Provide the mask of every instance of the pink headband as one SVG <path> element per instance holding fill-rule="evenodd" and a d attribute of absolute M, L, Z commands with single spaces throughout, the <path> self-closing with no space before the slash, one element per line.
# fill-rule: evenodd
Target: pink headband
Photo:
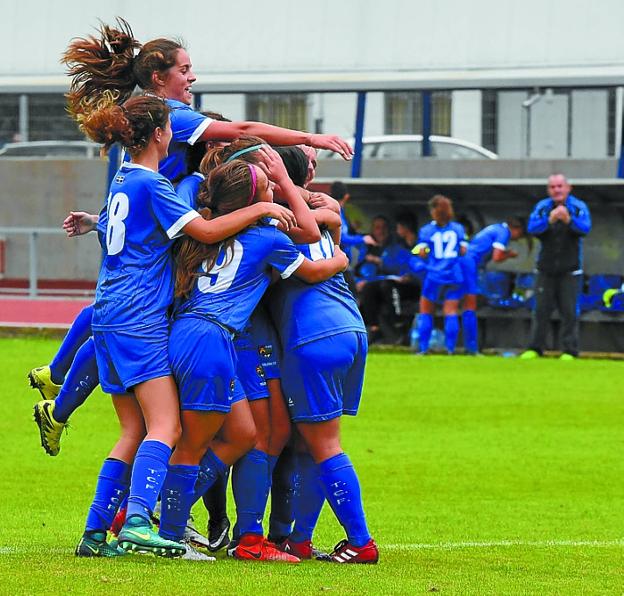
<path fill-rule="evenodd" d="M 251 193 L 248 202 L 248 207 L 252 203 L 256 193 L 257 187 L 257 177 L 255 168 L 252 164 L 247 164 L 249 168 L 252 184 Z"/>

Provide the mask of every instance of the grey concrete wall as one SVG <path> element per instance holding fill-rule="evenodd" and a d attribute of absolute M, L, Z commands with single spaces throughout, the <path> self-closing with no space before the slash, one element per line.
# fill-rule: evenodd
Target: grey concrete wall
<path fill-rule="evenodd" d="M 0 164 L 0 226 L 35 227 L 47 227 L 60 228 L 63 220 L 71 210 L 82 210 L 97 213 L 106 198 L 107 162 L 103 160 L 33 160 L 1 159 Z M 45 279 L 64 279 L 93 280 L 97 278 L 100 256 L 100 250 L 95 233 L 84 237 L 68 239 L 64 236 L 42 235 L 38 240 L 39 253 L 38 266 L 38 277 Z M 27 278 L 29 269 L 28 237 L 10 234 L 6 236 L 6 265 L 5 278 Z"/>

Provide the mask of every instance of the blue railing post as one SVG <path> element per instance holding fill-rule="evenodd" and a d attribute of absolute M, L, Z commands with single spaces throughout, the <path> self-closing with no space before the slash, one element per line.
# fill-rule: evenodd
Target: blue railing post
<path fill-rule="evenodd" d="M 361 174 L 362 151 L 363 145 L 362 141 L 364 129 L 364 124 L 366 100 L 366 92 L 358 92 L 357 97 L 357 104 L 355 130 L 354 150 L 354 154 L 352 162 L 351 177 L 354 178 L 359 178 Z"/>
<path fill-rule="evenodd" d="M 430 141 L 432 117 L 431 108 L 431 91 L 422 91 L 422 134 L 423 138 L 422 147 L 422 156 L 425 157 L 431 156 L 431 141 Z"/>

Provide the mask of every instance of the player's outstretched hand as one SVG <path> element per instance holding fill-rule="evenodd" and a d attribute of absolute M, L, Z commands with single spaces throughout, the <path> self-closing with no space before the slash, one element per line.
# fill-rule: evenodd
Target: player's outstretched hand
<path fill-rule="evenodd" d="M 269 179 L 270 180 L 281 186 L 289 177 L 281 156 L 271 147 L 267 145 L 263 145 L 258 151 L 258 153 L 260 160 L 257 164 L 260 169 L 262 169 Z"/>
<path fill-rule="evenodd" d="M 256 203 L 265 208 L 265 212 L 264 217 L 275 219 L 279 222 L 281 230 L 288 231 L 292 228 L 296 227 L 297 223 L 293 212 L 289 209 L 275 203 Z"/>
<path fill-rule="evenodd" d="M 92 231 L 96 228 L 99 217 L 95 215 L 84 212 L 71 212 L 63 222 L 62 226 L 68 237 L 73 237 L 86 234 Z"/>
<path fill-rule="evenodd" d="M 307 201 L 308 205 L 314 209 L 326 208 L 331 210 L 340 215 L 340 204 L 333 198 L 325 193 L 319 192 L 311 192 Z"/>
<path fill-rule="evenodd" d="M 338 135 L 316 134 L 312 134 L 308 143 L 307 144 L 318 149 L 327 149 L 335 152 L 341 155 L 346 160 L 350 160 L 354 153 L 352 147 Z"/>

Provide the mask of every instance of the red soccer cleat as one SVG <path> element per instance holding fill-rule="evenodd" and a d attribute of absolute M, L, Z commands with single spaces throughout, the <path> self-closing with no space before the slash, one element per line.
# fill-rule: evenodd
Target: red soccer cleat
<path fill-rule="evenodd" d="M 375 564 L 379 562 L 379 550 L 374 540 L 370 539 L 366 544 L 360 547 L 352 546 L 347 540 L 343 540 L 336 545 L 333 552 L 329 556 L 329 561 L 337 563 Z"/>
<path fill-rule="evenodd" d="M 125 522 L 127 508 L 125 507 L 118 511 L 114 518 L 110 528 L 110 532 L 117 537 L 119 533 Z"/>
<path fill-rule="evenodd" d="M 314 559 L 327 561 L 330 560 L 329 555 L 314 548 L 312 542 L 309 540 L 298 542 L 293 541 L 287 538 L 277 546 L 282 551 L 293 555 L 302 560 Z"/>
<path fill-rule="evenodd" d="M 266 540 L 263 536 L 255 534 L 246 534 L 240 538 L 239 544 L 234 551 L 233 555 L 235 559 L 250 561 L 275 561 L 291 563 L 299 563 L 300 559 L 297 557 L 280 550 L 274 545 Z"/>

